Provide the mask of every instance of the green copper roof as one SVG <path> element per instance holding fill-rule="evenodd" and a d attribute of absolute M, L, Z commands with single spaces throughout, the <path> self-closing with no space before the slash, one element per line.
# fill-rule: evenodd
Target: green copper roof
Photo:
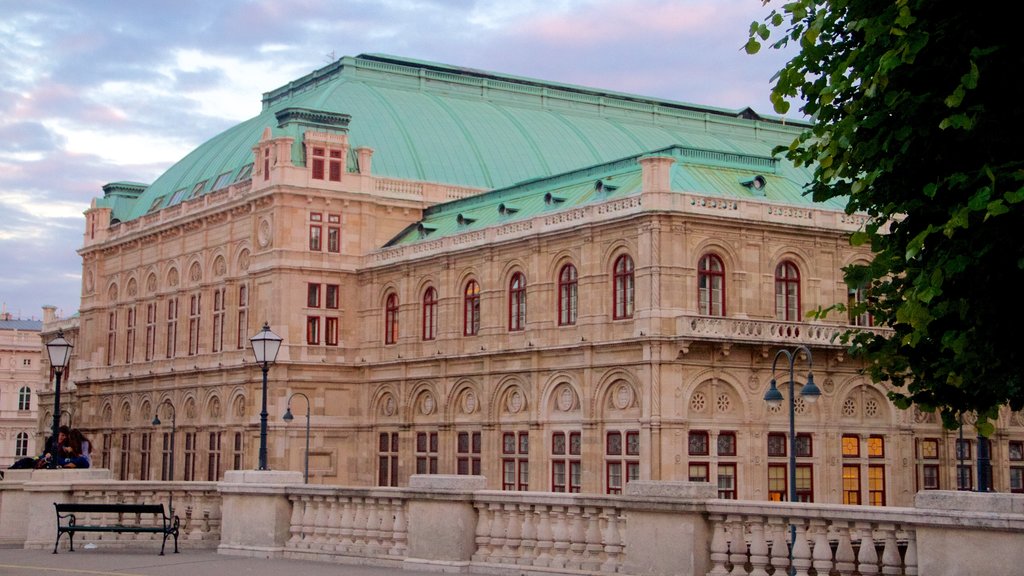
<path fill-rule="evenodd" d="M 374 149 L 373 171 L 376 175 L 493 189 L 674 145 L 750 155 L 768 155 L 775 145 L 788 144 L 802 126 L 784 126 L 779 119 L 750 119 L 750 109 L 735 111 L 704 107 L 380 55 L 363 55 L 342 59 L 264 95 L 262 113 L 210 139 L 165 172 L 133 202 L 117 203 L 114 216 L 125 221 L 213 190 L 215 183 L 248 179 L 253 147 L 267 126 L 277 135 L 294 136 L 293 162 L 304 166 L 300 139 L 306 125 L 277 118 L 300 109 L 299 117 L 328 119 L 337 131 L 347 130 L 351 147 L 368 146 Z"/>
<path fill-rule="evenodd" d="M 727 198 L 764 200 L 775 203 L 806 205 L 810 203 L 803 191 L 810 172 L 768 157 L 677 146 L 665 148 L 575 170 L 550 177 L 533 180 L 427 208 L 421 221 L 408 227 L 386 245 L 391 246 L 426 241 L 575 208 L 616 198 L 639 194 L 642 190 L 642 175 L 640 159 L 646 156 L 672 157 L 676 160 L 670 171 L 671 191 Z M 816 206 L 841 210 L 844 204 L 836 199 Z"/>

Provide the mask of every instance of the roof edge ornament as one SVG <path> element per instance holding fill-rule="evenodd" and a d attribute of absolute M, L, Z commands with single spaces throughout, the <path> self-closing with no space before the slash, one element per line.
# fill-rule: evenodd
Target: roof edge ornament
<path fill-rule="evenodd" d="M 306 108 L 291 107 L 282 109 L 275 113 L 279 128 L 284 128 L 289 125 L 293 124 L 318 128 L 333 131 L 347 132 L 351 116 L 346 114 Z"/>

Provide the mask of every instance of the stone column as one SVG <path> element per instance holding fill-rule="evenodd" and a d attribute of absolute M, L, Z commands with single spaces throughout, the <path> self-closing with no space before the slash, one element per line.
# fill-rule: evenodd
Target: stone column
<path fill-rule="evenodd" d="M 408 510 L 408 550 L 405 566 L 410 569 L 452 572 L 467 570 L 476 547 L 477 515 L 470 496 L 471 492 L 486 489 L 486 478 L 481 476 L 435 475 L 413 475 L 410 479 Z"/>
<path fill-rule="evenodd" d="M 291 506 L 287 494 L 288 485 L 303 485 L 303 474 L 297 471 L 229 471 L 225 473 L 225 480 L 218 485 L 222 500 L 221 542 L 218 548 L 219 554 L 271 558 L 283 557 L 284 548 L 290 536 Z"/>

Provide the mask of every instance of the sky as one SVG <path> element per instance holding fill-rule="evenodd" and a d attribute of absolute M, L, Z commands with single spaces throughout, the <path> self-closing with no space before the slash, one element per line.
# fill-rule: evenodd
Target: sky
<path fill-rule="evenodd" d="M 61 318 L 78 312 L 84 212 L 108 182 L 129 181 L 148 183 L 197 146 L 227 128 L 259 114 L 262 94 L 340 58 L 365 53 L 382 53 L 514 75 L 728 109 L 752 108 L 761 114 L 773 114 L 769 99 L 772 75 L 783 66 L 788 54 L 767 50 L 751 57 L 742 50 L 751 22 L 762 20 L 770 10 L 757 0 L 79 0 L 0 0 L 0 308 L 20 319 L 42 318 L 42 305 L 55 305 Z"/>

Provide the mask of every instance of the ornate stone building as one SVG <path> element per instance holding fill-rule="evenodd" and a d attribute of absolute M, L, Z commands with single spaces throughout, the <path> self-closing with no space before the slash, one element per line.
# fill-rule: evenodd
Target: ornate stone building
<path fill-rule="evenodd" d="M 363 485 L 404 485 L 412 473 L 483 474 L 492 489 L 618 492 L 629 479 L 708 480 L 724 498 L 783 499 L 792 480 L 805 501 L 905 505 L 918 489 L 957 486 L 956 438 L 927 413 L 899 411 L 863 376 L 833 337 L 852 325 L 871 330 L 869 318 L 810 319 L 807 311 L 859 296 L 842 281 L 841 267 L 869 257 L 847 241 L 864 219 L 844 214 L 842 203 L 813 203 L 801 193 L 810 174 L 770 155 L 774 146 L 788 143 L 803 127 L 753 113 L 710 108 L 378 55 L 349 56 L 263 96 L 264 112 L 201 145 L 152 184 L 110 183 L 87 212 L 80 328 L 75 357 L 77 420 L 95 440 L 98 463 L 127 479 L 165 478 L 173 454 L 175 479 L 218 479 L 225 470 L 256 466 L 262 377 L 247 343 L 266 321 L 285 341 L 269 376 L 269 466 L 302 469 L 306 400 L 311 403 L 311 481 Z M 812 368 L 823 397 L 815 405 L 796 399 L 796 479 L 788 474 L 788 409 L 770 410 L 763 397 L 774 375 L 787 397 L 788 362 L 771 371 L 777 350 L 809 349 L 794 358 L 799 386 Z M 995 489 L 1020 488 L 1024 429 L 1019 416 L 1007 413 L 993 442 Z M 974 480 L 969 426 L 960 471 L 966 486 Z M 173 405 L 177 444 L 169 446 L 172 409 Z M 281 421 L 288 403 L 297 421 Z M 150 425 L 158 408 L 162 425 Z"/>
<path fill-rule="evenodd" d="M 38 418 L 38 395 L 41 351 L 39 344 L 39 336 L 42 322 L 38 320 L 23 320 L 14 318 L 6 311 L 0 314 L 0 469 L 7 468 L 19 458 L 36 455 L 36 422 Z M 55 309 L 48 307 L 43 310 L 48 315 L 53 315 Z"/>

